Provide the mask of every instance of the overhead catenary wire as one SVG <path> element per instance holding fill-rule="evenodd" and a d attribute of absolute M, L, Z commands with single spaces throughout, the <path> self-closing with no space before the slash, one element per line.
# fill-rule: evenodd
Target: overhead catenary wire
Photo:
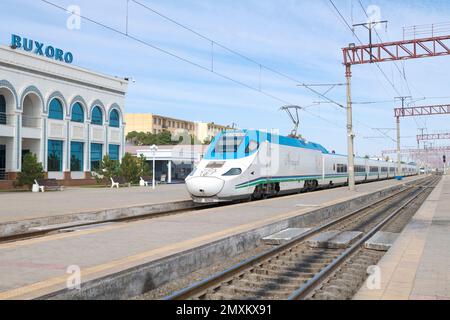
<path fill-rule="evenodd" d="M 256 92 L 262 94 L 283 104 L 294 104 L 282 98 L 281 98 L 261 89 L 261 86 L 257 87 L 254 87 L 241 81 L 216 71 L 214 68 L 210 68 L 176 54 L 170 51 L 157 46 L 149 42 L 131 35 L 128 31 L 124 32 L 116 28 L 110 26 L 81 14 L 70 12 L 65 8 L 57 4 L 47 0 L 41 0 L 41 1 L 62 11 L 70 13 L 77 16 L 82 19 L 113 32 L 128 38 L 141 44 L 149 47 L 162 53 L 184 62 L 198 68 L 212 73 L 226 80 Z M 296 82 L 296 83 L 300 83 L 300 82 L 276 70 L 259 63 L 254 60 L 239 53 L 238 52 L 226 47 L 215 41 L 201 35 L 193 30 L 178 23 L 174 20 L 162 15 L 160 15 L 189 30 L 210 41 L 215 45 L 223 48 L 259 65 L 260 67 Z M 308 111 L 305 108 L 304 111 L 312 116 L 331 124 L 341 129 L 345 127 L 332 121 Z M 138 1 L 130 0 L 141 5 Z"/>
<path fill-rule="evenodd" d="M 413 96 L 408 79 L 407 78 L 405 70 L 405 66 L 403 64 L 403 73 L 402 71 L 395 60 L 393 63 L 400 75 L 400 76 L 404 81 L 405 82 L 407 91 L 410 96 Z M 358 0 L 360 6 L 362 10 L 368 19 L 370 19 L 370 18 L 366 11 L 362 2 L 362 0 Z M 383 41 L 381 37 L 376 29 L 374 29 L 375 32 L 380 42 L 384 42 Z M 417 128 L 419 128 L 419 126 L 418 122 L 416 118 L 414 118 Z"/>
<path fill-rule="evenodd" d="M 351 31 L 354 37 L 358 40 L 361 45 L 364 43 L 362 41 L 354 31 L 353 27 L 349 24 L 347 20 L 343 15 L 339 9 L 332 0 L 328 0 L 332 7 L 336 12 L 342 21 L 345 26 Z M 383 75 L 387 81 L 392 87 L 396 93 L 400 94 L 400 93 L 395 86 L 391 81 L 383 70 L 379 65 L 378 63 L 375 63 L 376 66 L 380 71 Z M 381 132 L 386 138 L 394 142 L 396 142 L 396 140 L 390 136 L 386 134 Z M 367 126 L 360 121 L 356 120 L 356 122 L 364 125 Z M 375 127 L 371 129 L 378 131 Z"/>
<path fill-rule="evenodd" d="M 149 6 L 149 5 L 137 0 L 129 0 L 147 10 L 172 23 L 182 28 L 211 43 L 212 47 L 216 46 L 221 48 L 256 65 L 259 69 L 259 76 L 260 74 L 258 90 L 261 90 L 261 73 L 263 69 L 271 72 L 295 83 L 299 86 L 303 87 L 320 97 L 342 109 L 346 108 L 340 103 L 330 98 L 324 94 L 312 88 L 315 86 L 325 86 L 323 85 L 308 85 L 291 76 L 277 70 L 261 63 L 252 58 L 245 55 L 215 40 L 172 18 Z M 334 123 L 313 113 L 309 113 L 306 109 L 302 110 L 329 123 Z M 371 129 L 371 126 L 365 124 L 360 121 L 356 121 Z M 330 86 L 339 86 L 343 84 L 334 84 Z M 387 138 L 392 140 L 391 137 L 386 135 Z M 340 128 L 342 126 L 336 125 Z M 211 58 L 213 62 L 213 56 Z"/>

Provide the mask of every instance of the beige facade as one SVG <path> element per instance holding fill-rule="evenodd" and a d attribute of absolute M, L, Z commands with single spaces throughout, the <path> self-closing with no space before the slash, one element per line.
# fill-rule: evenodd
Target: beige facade
<path fill-rule="evenodd" d="M 212 123 L 196 122 L 171 118 L 163 116 L 151 114 L 125 114 L 126 130 L 126 134 L 133 131 L 140 132 L 149 132 L 153 134 L 157 134 L 164 131 L 168 131 L 173 134 L 180 134 L 186 131 L 191 135 L 194 135 L 199 141 L 203 142 L 206 140 L 210 140 L 221 131 L 229 129 L 229 127 L 219 125 Z"/>
<path fill-rule="evenodd" d="M 202 142 L 207 141 L 211 141 L 219 132 L 230 129 L 230 127 L 222 126 L 223 125 L 218 125 L 214 123 L 208 123 L 198 122 L 200 123 L 196 123 L 196 132 L 195 134 L 198 139 Z"/>

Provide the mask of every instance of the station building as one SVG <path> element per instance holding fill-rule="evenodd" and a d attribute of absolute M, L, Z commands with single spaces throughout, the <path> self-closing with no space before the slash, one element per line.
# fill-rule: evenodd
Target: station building
<path fill-rule="evenodd" d="M 103 156 L 108 153 L 113 159 L 121 159 L 125 151 L 125 137 L 124 106 L 128 80 L 104 75 L 71 65 L 74 56 L 62 55 L 62 50 L 51 47 L 39 52 L 29 47 L 33 43 L 23 39 L 22 45 L 0 46 L 0 180 L 13 181 L 21 170 L 24 155 L 30 152 L 36 154 L 49 178 L 63 180 L 65 184 L 72 185 L 85 183 L 91 177 L 90 172 L 98 166 Z M 18 36 L 13 36 L 13 41 L 17 41 Z"/>

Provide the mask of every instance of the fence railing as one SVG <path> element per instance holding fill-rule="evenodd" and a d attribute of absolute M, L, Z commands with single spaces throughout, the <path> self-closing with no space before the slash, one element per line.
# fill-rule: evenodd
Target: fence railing
<path fill-rule="evenodd" d="M 439 23 L 428 25 L 417 25 L 413 26 L 403 27 L 403 40 L 426 38 L 446 35 L 450 34 L 450 22 L 445 22 L 443 23 Z"/>
<path fill-rule="evenodd" d="M 22 125 L 23 127 L 36 128 L 41 128 L 41 118 L 37 117 L 33 117 L 24 115 L 22 115 Z M 13 126 L 15 125 L 14 118 L 15 120 L 15 115 L 13 114 L 9 114 L 2 112 L 0 112 L 0 125 L 6 125 Z"/>
<path fill-rule="evenodd" d="M 23 127 L 34 128 L 40 128 L 41 126 L 41 118 L 37 117 L 25 116 L 27 115 L 22 115 L 22 125 Z"/>
<path fill-rule="evenodd" d="M 13 125 L 14 123 L 14 115 L 5 113 L 4 112 L 0 112 L 0 125 Z"/>

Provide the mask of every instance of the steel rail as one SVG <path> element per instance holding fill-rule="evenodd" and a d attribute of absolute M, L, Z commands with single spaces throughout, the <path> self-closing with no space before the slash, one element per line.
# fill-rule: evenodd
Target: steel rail
<path fill-rule="evenodd" d="M 359 213 L 378 205 L 403 193 L 410 190 L 421 187 L 414 184 L 401 189 L 401 190 L 375 201 L 365 206 L 317 227 L 293 239 L 286 243 L 245 260 L 225 270 L 205 279 L 195 283 L 162 299 L 165 300 L 185 300 L 195 296 L 201 295 L 205 291 L 237 277 L 242 273 L 257 266 L 258 264 L 283 252 L 312 236 L 321 232 L 325 229 L 352 217 Z M 422 182 L 425 178 L 416 182 Z"/>
<path fill-rule="evenodd" d="M 298 300 L 306 298 L 320 283 L 335 271 L 340 265 L 347 260 L 347 258 L 360 248 L 360 246 L 373 236 L 377 232 L 381 229 L 427 190 L 427 188 L 423 187 L 405 203 L 398 208 L 381 222 L 368 232 L 359 240 L 345 251 L 325 268 L 308 281 L 300 288 L 292 293 L 288 298 L 288 300 Z M 433 185 L 434 183 L 439 181 L 439 178 L 436 178 L 427 185 Z"/>

